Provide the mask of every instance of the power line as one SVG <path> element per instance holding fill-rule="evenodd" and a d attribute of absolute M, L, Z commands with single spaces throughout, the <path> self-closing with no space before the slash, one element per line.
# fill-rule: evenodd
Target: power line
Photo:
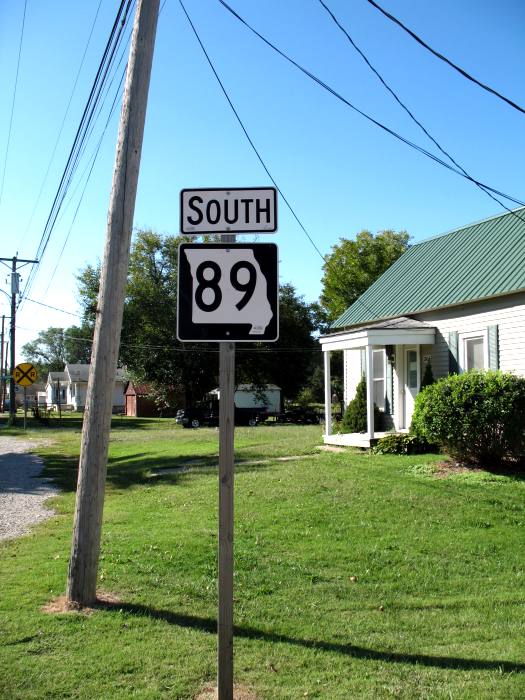
<path fill-rule="evenodd" d="M 8 156 L 9 151 L 13 120 L 18 81 L 19 71 L 21 56 L 25 24 L 27 4 L 27 0 L 25 0 L 24 5 L 22 24 L 20 38 L 17 63 L 11 108 L 10 118 L 8 130 L 8 135 L 5 154 L 2 178 L 0 189 L 0 206 L 2 200 Z"/>
<path fill-rule="evenodd" d="M 26 301 L 28 301 L 47 308 L 64 313 L 70 315 L 80 318 L 84 318 L 81 315 L 50 305 L 33 299 L 28 297 L 25 297 Z"/>
<path fill-rule="evenodd" d="M 22 238 L 21 245 L 28 232 L 31 225 L 43 192 L 54 158 L 72 101 L 80 75 L 91 40 L 102 2 L 102 0 L 99 1 L 85 47 L 70 95 L 58 133 L 49 161 L 47 168 L 38 193 L 37 198 Z"/>
<path fill-rule="evenodd" d="M 268 175 L 301 228 L 316 251 L 324 262 L 328 259 L 322 254 L 298 217 L 288 201 L 283 194 L 267 167 L 255 146 L 248 133 L 223 84 L 195 28 L 181 0 L 179 0 L 183 10 L 194 33 L 213 72 L 231 108 L 251 146 Z M 374 316 L 375 314 L 367 304 L 359 298 L 355 301 L 360 304 L 368 313 Z M 222 3 L 229 9 L 225 3 Z"/>
<path fill-rule="evenodd" d="M 56 264 L 50 277 L 46 288 L 44 292 L 44 296 L 46 295 L 53 280 L 57 270 L 71 233 L 86 190 L 90 180 L 103 139 L 112 116 L 113 116 L 117 102 L 117 99 L 120 93 L 125 75 L 125 68 L 118 87 L 105 125 L 95 150 L 91 158 L 91 165 L 72 220 L 61 250 L 57 258 Z"/>
<path fill-rule="evenodd" d="M 308 77 L 350 108 L 381 129 L 400 141 L 456 174 L 500 196 L 521 206 L 525 205 L 525 202 L 504 193 L 463 173 L 458 169 L 424 148 L 404 137 L 358 108 L 334 89 L 298 63 L 264 37 L 245 20 L 223 0 L 218 0 L 225 8 L 252 32 L 271 48 Z"/>
<path fill-rule="evenodd" d="M 400 27 L 412 37 L 416 41 L 438 58 L 446 63 L 458 72 L 464 77 L 490 93 L 491 93 L 522 113 L 525 113 L 525 109 L 520 106 L 494 89 L 478 80 L 445 56 L 431 47 L 416 34 L 395 17 L 384 9 L 373 0 L 368 0 L 368 2 L 385 16 Z"/>
<path fill-rule="evenodd" d="M 62 205 L 74 174 L 78 165 L 79 158 L 83 150 L 87 135 L 93 123 L 95 113 L 103 91 L 126 24 L 129 19 L 132 0 L 121 0 L 119 8 L 114 22 L 101 60 L 79 125 L 50 211 L 37 250 L 37 256 L 41 263 L 48 245 Z M 37 266 L 33 267 L 23 292 L 21 303 L 26 294 L 30 291 L 38 270 Z"/>
<path fill-rule="evenodd" d="M 192 21 L 182 1 L 178 0 L 203 52 L 228 102 L 248 141 L 268 176 L 274 185 L 298 224 L 303 231 L 314 248 L 324 262 L 325 258 L 300 220 L 289 202 L 278 185 L 261 156 L 247 130 L 225 88 L 210 58 Z"/>
<path fill-rule="evenodd" d="M 476 182 L 470 175 L 440 144 L 429 132 L 400 98 L 371 63 L 365 54 L 354 41 L 347 30 L 346 30 L 323 0 L 318 0 L 321 5 L 326 11 L 336 25 L 342 32 L 353 47 L 358 53 L 372 72 L 376 75 L 380 82 L 412 120 L 445 156 L 465 175 L 475 183 L 478 188 L 494 201 L 506 210 L 521 220 L 524 220 L 516 214 L 499 199 L 484 187 Z"/>

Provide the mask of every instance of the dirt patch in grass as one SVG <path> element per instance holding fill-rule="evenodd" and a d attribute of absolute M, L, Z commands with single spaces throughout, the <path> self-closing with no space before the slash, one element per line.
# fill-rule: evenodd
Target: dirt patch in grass
<path fill-rule="evenodd" d="M 474 473 L 484 471 L 474 467 L 468 467 L 460 463 L 453 461 L 445 460 L 435 464 L 435 469 L 432 475 L 437 478 L 446 478 L 451 475 L 465 473 Z"/>
<path fill-rule="evenodd" d="M 110 592 L 102 591 L 98 591 L 96 603 L 92 606 L 82 606 L 75 602 L 69 601 L 65 595 L 60 596 L 50 601 L 41 608 L 42 612 L 50 614 L 78 613 L 88 616 L 98 609 L 117 606 L 121 601 L 117 596 Z"/>
<path fill-rule="evenodd" d="M 247 687 L 240 685 L 234 685 L 233 694 L 234 700 L 257 700 L 257 696 Z M 193 700 L 218 700 L 218 691 L 217 687 L 211 686 L 206 686 Z"/>
<path fill-rule="evenodd" d="M 321 446 L 317 446 L 317 449 L 322 451 L 329 452 L 338 453 L 342 453 L 347 451 L 346 448 L 337 446 L 329 445 L 319 445 Z"/>

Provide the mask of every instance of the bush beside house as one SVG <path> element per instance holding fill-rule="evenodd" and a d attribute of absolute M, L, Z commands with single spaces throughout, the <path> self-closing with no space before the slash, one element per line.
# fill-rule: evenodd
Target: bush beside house
<path fill-rule="evenodd" d="M 364 374 L 356 388 L 356 393 L 354 399 L 350 401 L 344 413 L 341 424 L 341 428 L 344 432 L 353 433 L 365 433 L 367 430 L 367 411 L 366 380 Z M 374 422 L 377 427 L 381 419 L 381 413 L 374 403 Z"/>
<path fill-rule="evenodd" d="M 452 375 L 441 379 L 421 391 L 416 398 L 411 430 L 414 434 L 440 446 L 443 450 L 462 463 L 487 467 L 516 464 L 525 457 L 525 378 L 493 370 L 473 370 L 460 375 Z"/>

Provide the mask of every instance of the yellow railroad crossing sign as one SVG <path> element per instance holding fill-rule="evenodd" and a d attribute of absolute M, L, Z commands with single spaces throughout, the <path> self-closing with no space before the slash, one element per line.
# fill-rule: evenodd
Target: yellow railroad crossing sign
<path fill-rule="evenodd" d="M 32 385 L 36 381 L 37 377 L 37 371 L 35 367 L 30 363 L 21 363 L 15 367 L 13 376 L 16 383 L 22 387 L 26 387 Z"/>

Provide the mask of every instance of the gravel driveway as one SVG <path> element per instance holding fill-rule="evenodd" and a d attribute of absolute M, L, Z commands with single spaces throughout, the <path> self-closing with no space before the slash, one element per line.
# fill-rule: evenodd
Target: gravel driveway
<path fill-rule="evenodd" d="M 47 480 L 39 477 L 44 464 L 40 458 L 29 452 L 36 442 L 0 436 L 0 540 L 15 538 L 29 531 L 32 525 L 52 516 L 54 512 L 44 506 L 44 501 L 50 497 L 58 494 L 59 490 Z"/>

